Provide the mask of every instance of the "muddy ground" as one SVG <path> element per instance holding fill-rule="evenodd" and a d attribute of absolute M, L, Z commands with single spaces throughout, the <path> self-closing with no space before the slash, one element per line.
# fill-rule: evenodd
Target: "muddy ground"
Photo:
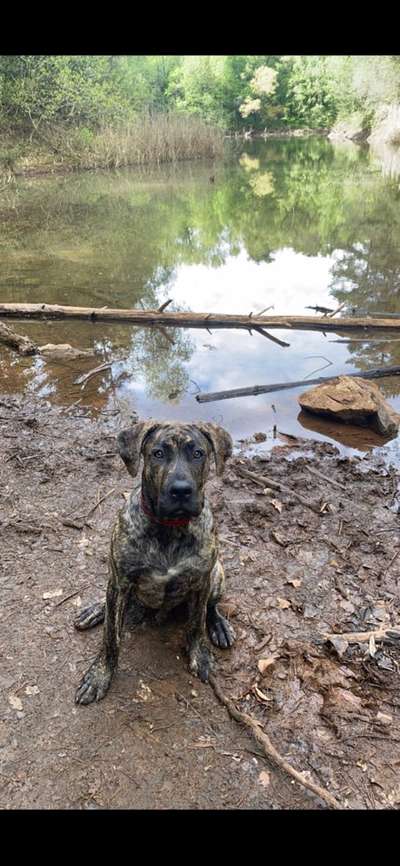
<path fill-rule="evenodd" d="M 72 624 L 79 607 L 104 596 L 110 529 L 131 481 L 115 449 L 115 433 L 121 426 L 118 416 L 104 414 L 96 421 L 80 412 L 5 395 L 0 401 L 1 479 L 0 495 L 1 581 L 0 687 L 0 806 L 4 809 L 194 808 L 199 809 L 325 809 L 324 803 L 269 764 L 250 735 L 228 716 L 211 689 L 188 674 L 183 648 L 184 621 L 180 615 L 160 628 L 148 623 L 125 631 L 118 674 L 105 701 L 86 707 L 74 706 L 74 693 L 81 676 L 97 652 L 101 629 L 79 634 Z M 400 623 L 400 535 L 397 497 L 398 473 L 378 460 L 342 457 L 333 445 L 296 441 L 250 459 L 236 454 L 222 479 L 210 478 L 209 493 L 217 516 L 227 580 L 225 607 L 239 638 L 231 652 L 215 651 L 217 681 L 238 706 L 262 722 L 276 747 L 296 768 L 332 793 L 346 809 L 400 808 L 400 652 L 396 644 L 329 644 L 320 636 L 325 632 L 365 631 Z M 239 474 L 243 468 L 283 482 L 320 508 L 312 510 L 287 493 L 272 491 Z M 326 475 L 328 481 L 311 474 L 310 468 Z M 264 676 L 257 665 L 264 658 Z"/>

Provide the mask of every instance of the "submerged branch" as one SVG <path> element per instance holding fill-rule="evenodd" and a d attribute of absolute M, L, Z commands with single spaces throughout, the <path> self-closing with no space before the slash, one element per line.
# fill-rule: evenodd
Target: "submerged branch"
<path fill-rule="evenodd" d="M 197 395 L 196 400 L 201 403 L 246 396 L 251 396 L 299 387 L 321 384 L 331 381 L 342 375 L 350 377 L 356 377 L 364 379 L 372 379 L 400 375 L 400 366 L 390 366 L 392 367 L 380 368 L 363 372 L 335 374 L 334 376 L 328 376 L 302 380 L 286 383 L 276 383 L 269 385 L 259 385 L 217 392 L 205 392 Z"/>

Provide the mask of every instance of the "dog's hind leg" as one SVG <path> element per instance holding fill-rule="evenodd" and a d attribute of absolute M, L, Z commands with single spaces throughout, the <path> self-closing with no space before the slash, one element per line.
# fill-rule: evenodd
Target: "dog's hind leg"
<path fill-rule="evenodd" d="M 223 649 L 230 648 L 233 644 L 235 640 L 235 633 L 232 627 L 226 618 L 222 615 L 218 609 L 217 604 L 221 598 L 225 587 L 225 579 L 223 567 L 218 559 L 211 573 L 211 589 L 207 604 L 207 608 L 206 623 L 209 636 L 213 644 L 218 647 Z"/>

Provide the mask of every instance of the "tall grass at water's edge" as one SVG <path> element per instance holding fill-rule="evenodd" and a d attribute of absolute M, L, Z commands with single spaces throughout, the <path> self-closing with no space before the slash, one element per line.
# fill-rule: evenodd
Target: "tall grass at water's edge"
<path fill-rule="evenodd" d="M 8 133 L 0 144 L 0 174 L 9 176 L 37 170 L 115 168 L 131 165 L 156 164 L 201 158 L 213 158 L 222 156 L 224 135 L 222 130 L 195 116 L 162 115 L 135 119 L 118 126 L 106 125 L 95 131 L 85 127 L 67 128 L 53 125 L 39 130 L 37 136 L 25 133 Z"/>

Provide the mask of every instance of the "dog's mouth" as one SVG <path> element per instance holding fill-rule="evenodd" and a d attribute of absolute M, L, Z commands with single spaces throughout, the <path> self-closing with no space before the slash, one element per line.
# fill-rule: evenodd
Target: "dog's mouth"
<path fill-rule="evenodd" d="M 199 516 L 201 510 L 200 506 L 193 504 L 168 504 L 164 505 L 160 504 L 158 511 L 159 517 L 168 519 L 173 518 L 190 518 Z"/>
<path fill-rule="evenodd" d="M 142 491 L 142 497 L 141 501 L 142 507 L 146 514 L 156 520 L 166 521 L 173 520 L 179 520 L 188 521 L 199 516 L 203 506 L 202 502 L 190 500 L 186 502 L 171 502 L 169 497 L 161 496 L 156 503 L 147 494 Z"/>

